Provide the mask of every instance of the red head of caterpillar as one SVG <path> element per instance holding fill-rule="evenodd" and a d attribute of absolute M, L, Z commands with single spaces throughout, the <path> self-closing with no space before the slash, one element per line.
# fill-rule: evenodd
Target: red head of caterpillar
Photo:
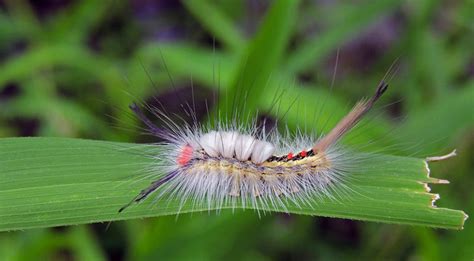
<path fill-rule="evenodd" d="M 182 167 L 184 166 L 191 160 L 193 152 L 193 147 L 189 145 L 185 145 L 182 149 L 182 150 L 177 159 L 177 164 Z"/>
<path fill-rule="evenodd" d="M 209 130 L 200 126 L 180 128 L 172 123 L 168 124 L 169 129 L 157 128 L 136 103 L 129 106 L 137 117 L 142 120 L 152 134 L 165 140 L 160 146 L 166 147 L 165 163 L 157 167 L 157 178 L 146 188 L 141 191 L 131 202 L 119 209 L 119 213 L 132 204 L 141 202 L 153 193 L 159 198 L 179 198 L 183 204 L 189 200 L 198 205 L 219 209 L 226 204 L 234 206 L 239 200 L 244 208 L 248 204 L 255 209 L 267 209 L 271 207 L 285 207 L 288 202 L 311 205 L 315 199 L 326 196 L 333 197 L 332 193 L 336 187 L 341 185 L 349 173 L 345 168 L 344 154 L 336 143 L 355 126 L 387 89 L 388 85 L 385 81 L 381 81 L 372 98 L 360 100 L 347 115 L 341 119 L 328 134 L 319 139 L 308 137 L 287 137 L 274 131 L 273 135 L 261 134 L 236 124 L 219 124 L 217 128 Z M 162 112 L 156 112 L 157 116 L 168 119 Z M 295 142 L 300 148 L 295 150 Z"/>

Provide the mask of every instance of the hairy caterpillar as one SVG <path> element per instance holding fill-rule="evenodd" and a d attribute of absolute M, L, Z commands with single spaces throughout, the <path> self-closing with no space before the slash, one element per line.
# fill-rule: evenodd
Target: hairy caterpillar
<path fill-rule="evenodd" d="M 276 131 L 268 134 L 264 130 L 259 134 L 254 129 L 234 122 L 229 124 L 219 124 L 216 129 L 207 129 L 196 122 L 193 126 L 178 127 L 168 116 L 156 108 L 150 108 L 155 115 L 167 121 L 167 129 L 159 128 L 148 118 L 135 102 L 129 107 L 134 113 L 147 127 L 152 134 L 165 140 L 156 146 L 164 147 L 168 154 L 155 157 L 165 162 L 154 168 L 157 174 L 156 180 L 143 190 L 131 201 L 118 210 L 121 212 L 134 203 L 140 203 L 152 194 L 157 194 L 156 198 L 179 198 L 183 204 L 189 200 L 198 205 L 218 209 L 225 204 L 235 205 L 239 200 L 244 208 L 248 204 L 255 209 L 265 209 L 272 206 L 285 208 L 287 202 L 310 205 L 319 197 L 330 197 L 337 186 L 343 186 L 344 179 L 350 174 L 345 165 L 347 159 L 342 149 L 337 143 L 341 137 L 353 128 L 388 88 L 388 84 L 382 80 L 371 98 L 360 100 L 346 116 L 326 135 L 318 139 L 304 136 L 296 137 L 280 134 Z M 294 151 L 296 143 L 301 149 Z"/>

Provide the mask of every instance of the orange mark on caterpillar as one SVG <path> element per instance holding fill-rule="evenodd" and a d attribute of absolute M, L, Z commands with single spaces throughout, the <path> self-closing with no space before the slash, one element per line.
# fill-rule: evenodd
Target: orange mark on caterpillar
<path fill-rule="evenodd" d="M 287 158 L 289 160 L 290 160 L 294 157 L 293 153 L 289 152 L 291 153 L 288 153 Z"/>
<path fill-rule="evenodd" d="M 177 159 L 177 163 L 181 166 L 183 166 L 187 164 L 190 160 L 192 157 L 193 152 L 193 148 L 189 145 L 185 145 L 182 150 Z"/>
<path fill-rule="evenodd" d="M 307 156 L 307 152 L 305 151 L 301 151 L 300 154 L 302 157 L 306 157 Z"/>

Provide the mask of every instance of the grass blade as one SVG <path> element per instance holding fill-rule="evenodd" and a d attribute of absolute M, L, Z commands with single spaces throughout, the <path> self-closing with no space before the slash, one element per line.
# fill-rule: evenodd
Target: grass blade
<path fill-rule="evenodd" d="M 288 74 L 291 75 L 298 73 L 307 68 L 311 68 L 315 62 L 319 60 L 330 52 L 355 35 L 366 28 L 366 26 L 384 14 L 396 8 L 401 3 L 398 1 L 388 0 L 386 1 L 368 2 L 365 7 L 352 10 L 341 16 L 343 20 L 332 28 L 328 29 L 323 33 L 305 41 L 302 45 L 289 56 L 287 62 L 285 69 Z M 345 11 L 343 10 L 338 10 L 338 13 Z"/>
<path fill-rule="evenodd" d="M 218 40 L 223 42 L 225 45 L 231 49 L 238 51 L 245 45 L 245 41 L 235 25 L 230 20 L 227 16 L 220 11 L 218 7 L 209 2 L 205 0 L 187 0 L 182 2 L 188 10 L 202 23 L 204 27 L 208 29 Z"/>
<path fill-rule="evenodd" d="M 145 155 L 157 149 L 144 145 L 75 139 L 57 138 L 8 138 L 0 140 L 0 231 L 109 221 L 178 214 L 179 202 L 157 202 L 151 206 L 153 200 L 148 200 L 141 204 L 133 206 L 120 214 L 116 211 L 131 199 L 142 189 L 151 182 L 152 178 L 137 181 L 137 175 L 154 160 Z M 438 196 L 427 191 L 426 183 L 440 183 L 439 180 L 429 177 L 425 161 L 420 159 L 380 155 L 371 157 L 364 163 L 367 167 L 362 171 L 352 173 L 356 178 L 348 180 L 347 185 L 356 192 L 351 197 L 338 200 L 322 199 L 315 208 L 290 206 L 287 212 L 307 215 L 336 217 L 381 222 L 406 224 L 455 229 L 461 229 L 467 216 L 462 211 L 433 207 L 432 203 Z M 183 213 L 203 210 L 186 205 L 179 212 Z M 282 213 L 284 209 L 271 209 Z"/>
<path fill-rule="evenodd" d="M 297 9 L 299 1 L 275 1 L 266 14 L 255 37 L 249 42 L 246 51 L 240 56 L 239 70 L 237 70 L 228 89 L 225 93 L 225 97 L 221 99 L 219 110 L 224 116 L 230 116 L 235 111 L 235 107 L 243 109 L 237 114 L 244 117 L 253 116 L 254 111 L 249 108 L 258 108 L 256 106 L 264 92 L 265 87 L 271 75 L 276 69 L 282 57 L 289 42 L 292 31 L 297 15 Z M 232 101 L 245 100 L 245 105 L 239 104 Z"/>

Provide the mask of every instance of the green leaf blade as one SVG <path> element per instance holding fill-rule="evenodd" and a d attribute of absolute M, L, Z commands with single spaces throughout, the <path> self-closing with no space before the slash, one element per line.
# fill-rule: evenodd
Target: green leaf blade
<path fill-rule="evenodd" d="M 0 140 L 0 221 L 0 231 L 9 230 L 100 222 L 167 215 L 208 210 L 193 207 L 189 202 L 181 207 L 179 201 L 155 201 L 151 198 L 140 204 L 134 205 L 122 213 L 117 213 L 118 209 L 131 200 L 136 194 L 154 180 L 153 176 L 143 177 L 144 170 L 152 164 L 157 163 L 149 156 L 160 151 L 154 146 L 75 139 L 53 138 L 9 138 Z M 364 168 L 352 173 L 346 184 L 354 193 L 349 193 L 350 197 L 341 197 L 336 200 L 327 198 L 316 199 L 314 207 L 289 204 L 287 210 L 273 207 L 269 210 L 317 216 L 323 216 L 392 223 L 419 225 L 444 228 L 461 229 L 467 216 L 461 211 L 435 207 L 431 205 L 438 195 L 427 192 L 425 182 L 433 181 L 428 175 L 428 171 L 423 160 L 418 159 L 381 155 L 368 158 Z"/>

